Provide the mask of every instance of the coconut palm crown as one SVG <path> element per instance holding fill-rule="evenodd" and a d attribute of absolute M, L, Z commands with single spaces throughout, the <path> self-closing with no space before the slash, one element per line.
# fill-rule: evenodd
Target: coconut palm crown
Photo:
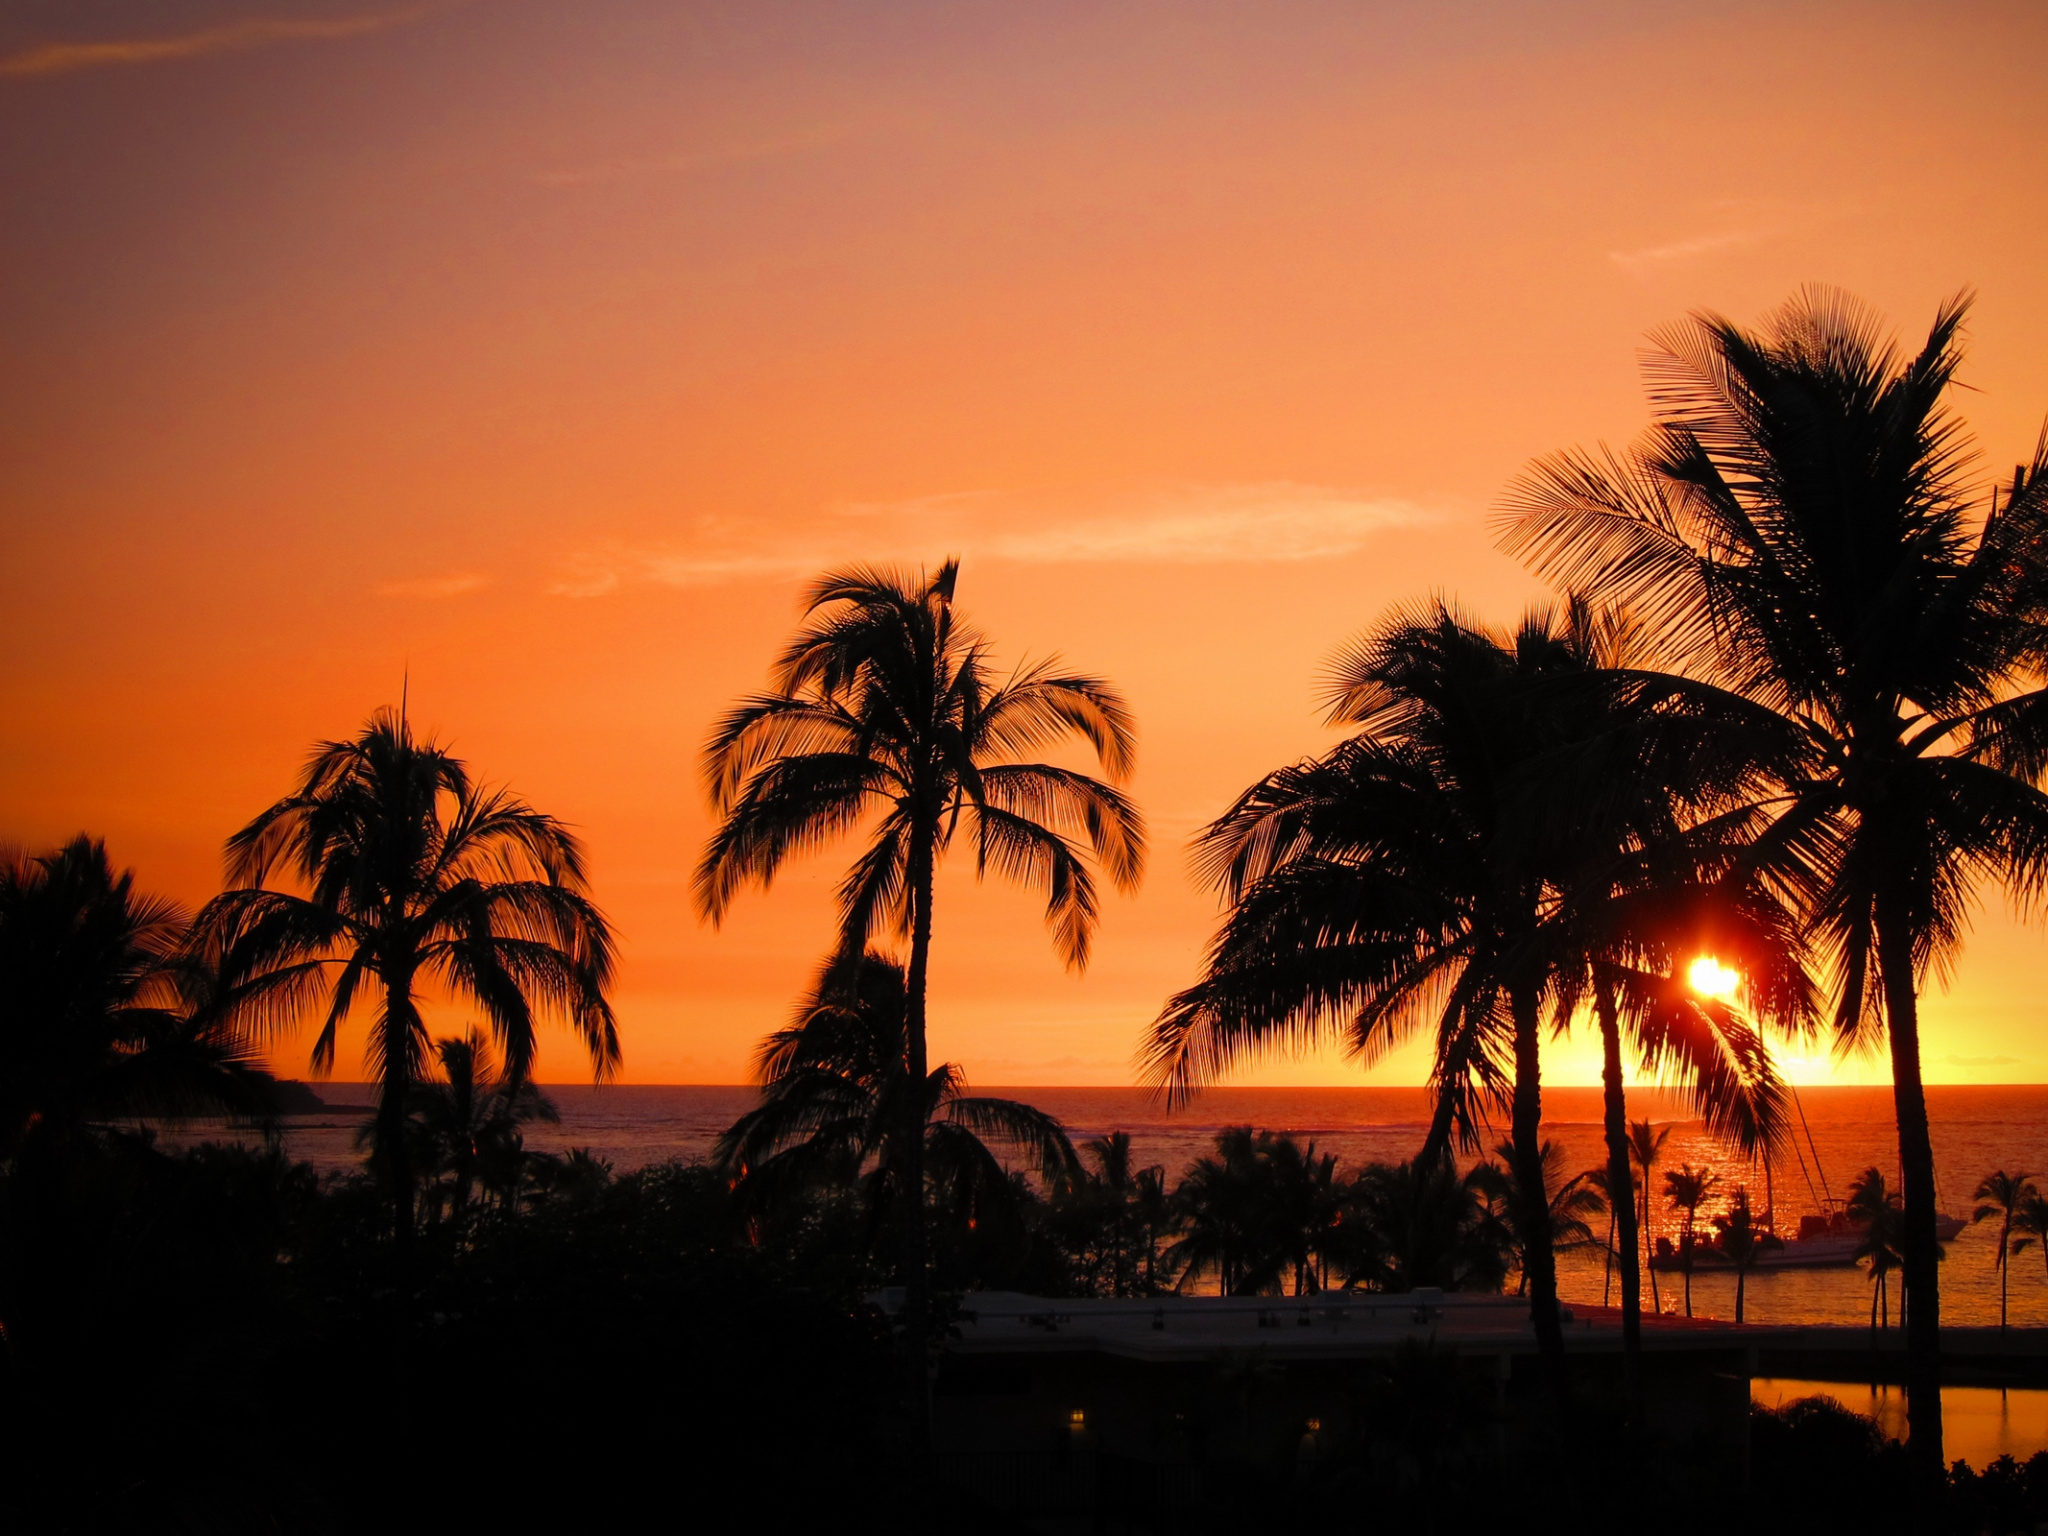
<path fill-rule="evenodd" d="M 537 1024 L 552 1017 L 568 1025 L 583 1041 L 595 1078 L 611 1076 L 621 1060 L 616 1024 L 606 994 L 613 971 L 613 942 L 606 920 L 589 898 L 581 845 L 566 827 L 508 792 L 479 786 L 464 763 L 432 741 L 417 741 L 402 711 L 382 710 L 354 740 L 319 745 L 292 793 L 255 817 L 228 842 L 229 889 L 201 911 L 194 934 L 223 977 L 223 1006 L 233 1015 L 270 1032 L 319 1018 L 311 1055 L 316 1071 L 331 1067 L 342 1022 L 360 1005 L 371 1008 L 366 1058 L 380 1085 L 376 1146 L 390 1185 L 395 1231 L 411 1232 L 416 1176 L 405 1128 L 414 1086 L 426 1076 L 430 1048 L 425 1008 L 434 991 L 474 1004 L 514 1084 L 528 1079 L 537 1050 Z M 278 875 L 296 883 L 296 891 L 272 887 Z"/>

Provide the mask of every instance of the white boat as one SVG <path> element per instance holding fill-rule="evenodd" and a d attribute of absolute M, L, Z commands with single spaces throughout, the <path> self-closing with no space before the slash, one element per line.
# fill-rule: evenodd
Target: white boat
<path fill-rule="evenodd" d="M 1839 1210 L 1826 1216 L 1810 1215 L 1801 1218 L 1797 1235 L 1759 1253 L 1751 1267 L 1756 1270 L 1833 1267 L 1848 1267 L 1858 1262 L 1857 1251 L 1866 1239 L 1869 1223 L 1851 1221 Z M 1650 1267 L 1661 1272 L 1682 1272 L 1686 1267 L 1685 1257 L 1667 1237 L 1660 1237 Z M 1726 1256 L 1708 1241 L 1698 1241 L 1692 1251 L 1692 1267 L 1696 1272 L 1732 1268 Z M 1961 1219 L 1942 1213 L 1935 1222 L 1938 1242 L 1953 1241 L 1965 1224 Z"/>

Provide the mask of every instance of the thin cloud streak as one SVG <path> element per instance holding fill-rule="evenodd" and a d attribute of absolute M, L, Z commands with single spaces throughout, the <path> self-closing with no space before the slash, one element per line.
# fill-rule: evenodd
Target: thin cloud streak
<path fill-rule="evenodd" d="M 1767 230 L 1732 230 L 1699 236 L 1633 251 L 1609 251 L 1608 259 L 1632 275 L 1641 276 L 1646 270 L 1755 244 L 1765 238 Z"/>
<path fill-rule="evenodd" d="M 935 550 L 1027 564 L 1128 563 L 1285 563 L 1354 555 L 1383 531 L 1427 521 L 1433 514 L 1409 502 L 1289 481 L 1225 486 L 1120 487 L 1063 495 L 1005 491 L 956 493 L 897 503 L 848 505 L 836 517 L 862 526 L 760 551 L 611 545 L 576 553 L 552 593 L 593 598 L 632 585 L 695 587 L 749 579 L 795 579 L 848 559 L 915 560 L 932 558 Z"/>
<path fill-rule="evenodd" d="M 279 43 L 345 39 L 412 24 L 446 5 L 421 5 L 397 11 L 330 18 L 253 18 L 174 37 L 50 43 L 29 48 L 0 60 L 0 77 L 29 77 L 60 75 L 88 69 L 181 60 L 221 53 L 249 50 Z"/>

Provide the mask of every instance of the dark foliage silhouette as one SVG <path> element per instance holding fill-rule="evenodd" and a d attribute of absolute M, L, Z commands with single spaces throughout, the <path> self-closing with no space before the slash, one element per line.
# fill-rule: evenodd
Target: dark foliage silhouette
<path fill-rule="evenodd" d="M 757 1065 L 762 1101 L 725 1132 L 714 1154 L 744 1210 L 759 1211 L 853 1191 L 866 1215 L 870 1243 L 897 1229 L 912 1164 L 904 1145 L 906 1124 L 917 1125 L 928 1220 L 940 1227 L 956 1251 L 986 1224 L 1016 1230 L 1023 1218 L 1019 1203 L 1027 1197 L 989 1142 L 1014 1150 L 1047 1187 L 1064 1186 L 1081 1173 L 1074 1151 L 1058 1120 L 1020 1102 L 968 1095 L 960 1069 L 943 1062 L 914 1084 L 906 1073 L 906 972 L 886 956 L 871 954 L 828 961 L 792 1024 L 764 1040 Z"/>
<path fill-rule="evenodd" d="M 2041 689 L 2048 442 L 2000 489 L 1973 485 L 1962 426 L 1945 402 L 1959 366 L 1966 300 L 1944 304 L 1919 351 L 1903 354 L 1868 310 L 1837 291 L 1809 287 L 1753 331 L 1708 314 L 1659 335 L 1646 367 L 1657 422 L 1628 454 L 1572 452 L 1538 463 L 1511 499 L 1504 542 L 1561 585 L 1640 610 L 1671 663 L 1779 722 L 1788 760 L 1775 789 L 1754 801 L 1752 858 L 1805 911 L 1833 966 L 1835 1029 L 1851 1047 L 1889 1041 L 1904 1182 L 1904 1271 L 1909 1307 L 1911 1444 L 1923 1495 L 1933 1498 L 1942 1473 L 1935 1179 L 1920 1066 L 1918 994 L 1923 975 L 1957 957 L 1973 888 L 1988 879 L 2030 902 L 2048 881 L 2048 798 L 2036 787 L 2048 759 L 2048 693 Z"/>
<path fill-rule="evenodd" d="M 396 1233 L 412 1233 L 417 1170 L 406 1131 L 415 1086 L 425 1077 L 430 1046 L 424 1008 L 431 988 L 461 997 L 478 1007 L 514 1083 L 531 1075 L 540 1020 L 557 1017 L 581 1037 L 597 1079 L 611 1075 L 620 1061 L 618 1034 L 606 994 L 614 964 L 610 929 L 587 895 L 583 850 L 568 829 L 507 792 L 474 783 L 467 766 L 432 741 L 418 742 L 402 712 L 381 711 L 353 741 L 321 744 L 294 791 L 238 831 L 228 844 L 229 890 L 204 907 L 195 924 L 198 950 L 222 977 L 224 1014 L 254 1031 L 276 1032 L 316 1014 L 322 1019 L 311 1053 L 316 1070 L 331 1066 L 340 1023 L 358 1005 L 372 1008 L 367 1063 L 380 1085 L 375 1135 Z M 298 891 L 274 889 L 267 882 L 280 873 L 299 883 Z"/>
<path fill-rule="evenodd" d="M 770 884 L 788 859 L 864 826 L 867 844 L 839 888 L 840 951 L 856 957 L 879 932 L 907 940 L 904 1077 L 912 1084 L 927 1081 L 926 1000 L 935 870 L 963 826 L 974 848 L 977 868 L 1040 891 L 1060 958 L 1077 970 L 1086 964 L 1099 908 L 1091 857 L 1121 890 L 1135 889 L 1143 865 L 1144 835 L 1138 810 L 1117 788 L 1134 766 L 1135 732 L 1125 702 L 1107 682 L 1040 662 L 995 681 L 985 640 L 955 611 L 956 561 L 928 577 L 860 566 L 826 574 L 806 594 L 805 623 L 774 665 L 771 692 L 745 700 L 718 722 L 705 752 L 704 773 L 718 825 L 698 867 L 699 911 L 716 923 L 746 883 Z M 916 1327 L 926 1308 L 925 1225 L 904 1202 L 902 1265 Z M 919 1098 L 904 1095 L 901 1181 L 914 1192 L 925 1189 Z M 1071 735 L 1091 745 L 1110 782 L 1026 757 Z"/>

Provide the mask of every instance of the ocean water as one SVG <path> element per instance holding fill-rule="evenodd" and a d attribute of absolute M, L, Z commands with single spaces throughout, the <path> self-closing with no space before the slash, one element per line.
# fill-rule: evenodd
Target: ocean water
<path fill-rule="evenodd" d="M 1023 1099 L 1061 1118 L 1078 1144 L 1117 1129 L 1128 1131 L 1141 1164 L 1159 1164 L 1175 1176 L 1227 1126 L 1242 1124 L 1292 1133 L 1352 1165 L 1412 1157 L 1427 1126 L 1426 1092 L 1410 1088 L 1216 1088 L 1172 1112 L 1144 1090 L 1110 1088 L 977 1088 L 976 1092 Z M 1724 1193 L 1746 1183 L 1759 1209 L 1773 1199 L 1784 1231 L 1829 1192 L 1838 1198 L 1859 1170 L 1876 1165 L 1896 1184 L 1897 1154 L 1889 1089 L 1835 1086 L 1800 1091 L 1805 1129 L 1768 1177 L 1710 1136 L 1675 1100 L 1649 1091 L 1631 1094 L 1630 1115 L 1672 1127 L 1658 1172 L 1689 1162 L 1718 1172 Z M 527 1141 L 536 1149 L 587 1147 L 622 1171 L 665 1159 L 703 1157 L 720 1131 L 755 1102 L 752 1088 L 709 1086 L 550 1086 L 563 1122 L 531 1127 Z M 1942 1209 L 1968 1219 L 1978 1179 L 1994 1168 L 2048 1174 L 2048 1086 L 1939 1086 L 1928 1090 Z M 1746 1315 L 1755 1322 L 1864 1323 L 1869 1317 L 1871 1287 L 1858 1269 L 1758 1271 L 1748 1281 Z M 1994 1325 L 1999 1319 L 1994 1230 L 1988 1225 L 1969 1227 L 1949 1247 L 1941 1282 L 1945 1322 Z M 1545 1135 L 1560 1143 L 1570 1172 L 1601 1165 L 1600 1094 L 1594 1087 L 1545 1090 Z M 328 1173 L 354 1166 L 357 1115 L 307 1116 L 287 1133 L 290 1150 Z M 2048 1257 L 2037 1247 L 2017 1256 L 2010 1277 L 2010 1317 L 2014 1325 L 2048 1326 Z M 1560 1285 L 1568 1301 L 1600 1302 L 1606 1278 L 1598 1253 L 1565 1257 Z M 1702 1271 L 1693 1278 L 1693 1309 L 1700 1316 L 1733 1317 L 1734 1277 Z M 329 1104 L 368 1105 L 373 1091 L 363 1084 L 325 1083 L 316 1089 Z M 1668 1311 L 1679 1306 L 1678 1276 L 1659 1276 L 1659 1299 Z M 1657 1231 L 1675 1233 L 1677 1216 L 1659 1204 Z M 194 1126 L 177 1134 L 177 1141 L 218 1133 Z"/>

